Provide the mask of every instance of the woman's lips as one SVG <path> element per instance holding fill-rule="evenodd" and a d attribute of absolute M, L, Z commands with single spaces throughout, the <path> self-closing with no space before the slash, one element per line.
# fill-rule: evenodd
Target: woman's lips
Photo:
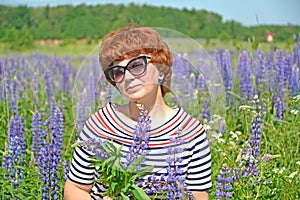
<path fill-rule="evenodd" d="M 127 88 L 126 91 L 128 93 L 132 93 L 137 91 L 141 85 L 139 83 L 138 85 L 134 85 Z"/>

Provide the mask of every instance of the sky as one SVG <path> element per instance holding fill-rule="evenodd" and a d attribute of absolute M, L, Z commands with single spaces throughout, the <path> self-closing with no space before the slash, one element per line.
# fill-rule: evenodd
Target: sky
<path fill-rule="evenodd" d="M 0 0 L 0 5 L 6 5 L 15 6 L 19 5 L 36 6 L 47 6 L 45 5 L 53 6 L 69 4 L 67 5 L 77 5 L 85 3 L 87 5 L 93 5 L 110 3 L 119 4 L 123 4 L 134 3 L 138 5 L 148 4 L 149 5 L 171 7 L 181 9 L 183 8 L 200 10 L 204 9 L 208 11 L 213 12 L 222 16 L 223 22 L 233 20 L 246 26 L 265 25 L 285 25 L 289 24 L 296 25 L 300 25 L 300 0 L 109 0 L 48 0 L 50 1 L 42 0 Z"/>

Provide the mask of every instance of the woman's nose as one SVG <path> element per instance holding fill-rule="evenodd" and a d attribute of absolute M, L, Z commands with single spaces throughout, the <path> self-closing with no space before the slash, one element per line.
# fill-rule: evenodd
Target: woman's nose
<path fill-rule="evenodd" d="M 126 81 L 130 80 L 135 79 L 134 75 L 133 75 L 128 71 L 130 70 L 125 70 L 124 79 Z"/>

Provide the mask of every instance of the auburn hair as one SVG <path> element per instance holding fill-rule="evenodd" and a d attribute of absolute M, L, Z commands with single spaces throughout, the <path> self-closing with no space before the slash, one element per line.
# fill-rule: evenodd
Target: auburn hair
<path fill-rule="evenodd" d="M 113 62 L 132 58 L 137 56 L 141 54 L 149 55 L 151 58 L 150 62 L 154 64 L 160 72 L 164 74 L 164 79 L 161 85 L 162 93 L 163 97 L 167 92 L 170 92 L 171 78 L 172 73 L 171 69 L 172 61 L 172 55 L 168 46 L 162 39 L 158 33 L 158 32 L 153 29 L 146 27 L 142 27 L 128 26 L 113 31 L 104 36 L 101 42 L 99 56 L 99 61 L 103 71 L 112 66 Z M 106 77 L 111 84 L 115 85 L 115 83 L 110 81 L 109 77 Z"/>

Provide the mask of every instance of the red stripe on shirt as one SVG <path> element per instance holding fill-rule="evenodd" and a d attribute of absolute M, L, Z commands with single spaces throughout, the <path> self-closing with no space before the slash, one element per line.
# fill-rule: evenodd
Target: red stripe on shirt
<path fill-rule="evenodd" d="M 179 121 L 184 113 L 183 111 L 180 116 L 171 124 L 163 129 L 156 132 L 152 132 L 151 135 L 154 135 L 159 133 L 167 129 L 172 126 L 174 126 L 172 125 L 178 122 L 178 119 Z"/>
<path fill-rule="evenodd" d="M 196 135 L 203 130 L 204 126 L 203 125 L 200 129 L 191 135 L 187 137 L 184 138 L 184 140 L 188 140 Z"/>
<path fill-rule="evenodd" d="M 119 124 L 115 119 L 115 116 L 114 118 L 108 109 L 108 106 L 106 106 L 105 109 L 107 113 L 108 113 L 110 117 L 116 125 L 124 130 L 128 133 L 133 134 L 134 132 L 128 130 L 124 127 Z"/>
<path fill-rule="evenodd" d="M 112 133 L 116 134 L 118 134 L 114 132 L 107 124 L 103 118 L 102 119 L 101 113 L 98 113 L 101 111 L 97 111 L 97 113 L 99 117 L 99 119 L 96 115 L 96 117 L 98 121 L 104 128 L 108 130 Z"/>

